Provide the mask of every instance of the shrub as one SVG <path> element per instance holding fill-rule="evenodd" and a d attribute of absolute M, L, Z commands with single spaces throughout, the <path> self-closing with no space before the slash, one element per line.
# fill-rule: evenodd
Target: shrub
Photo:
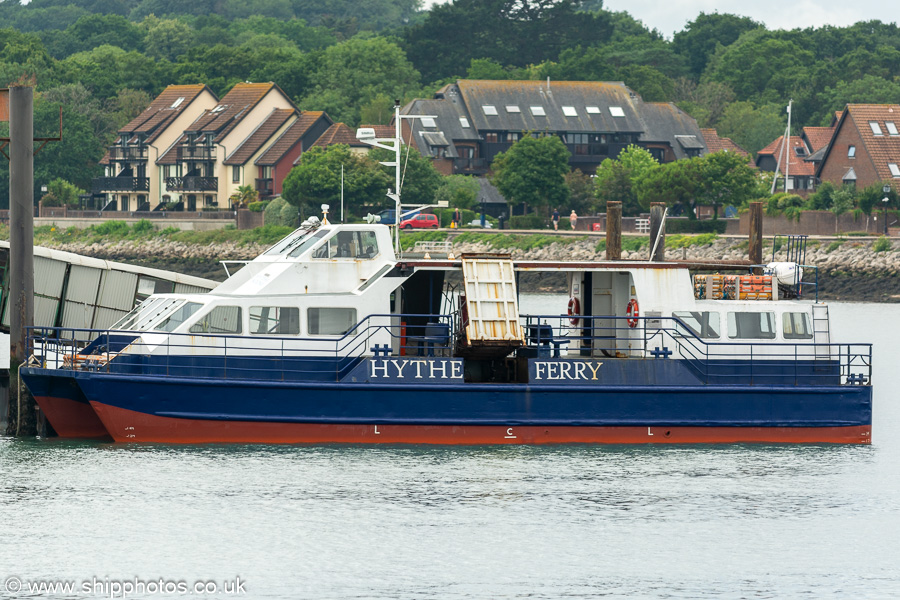
<path fill-rule="evenodd" d="M 286 201 L 282 198 L 277 198 L 271 201 L 264 210 L 264 225 L 276 225 L 290 227 L 295 226 L 297 218 L 297 208 Z"/>
<path fill-rule="evenodd" d="M 667 219 L 665 226 L 666 232 L 675 234 L 682 233 L 703 233 L 724 234 L 727 227 L 727 221 L 717 219 L 707 220 L 675 219 Z"/>
<path fill-rule="evenodd" d="M 509 221 L 510 227 L 512 229 L 543 229 L 547 227 L 547 223 L 545 219 L 539 215 L 535 214 L 530 214 L 526 215 L 520 215 L 512 216 Z"/>
<path fill-rule="evenodd" d="M 892 244 L 890 240 L 884 236 L 880 236 L 873 244 L 873 251 L 877 253 L 880 252 L 888 251 L 892 249 Z"/>
<path fill-rule="evenodd" d="M 105 236 L 115 235 L 124 236 L 128 234 L 130 229 L 127 223 L 123 221 L 111 220 L 97 225 L 93 225 L 89 228 L 93 233 Z"/>
<path fill-rule="evenodd" d="M 270 201 L 258 201 L 249 203 L 248 208 L 252 212 L 263 212 L 268 205 L 269 205 Z"/>
<path fill-rule="evenodd" d="M 132 233 L 139 235 L 143 235 L 150 234 L 156 231 L 156 226 L 150 221 L 146 219 L 141 219 L 135 223 L 132 227 Z"/>
<path fill-rule="evenodd" d="M 831 242 L 826 249 L 826 253 L 831 253 L 845 243 L 844 242 L 843 240 L 837 240 L 832 242 Z"/>

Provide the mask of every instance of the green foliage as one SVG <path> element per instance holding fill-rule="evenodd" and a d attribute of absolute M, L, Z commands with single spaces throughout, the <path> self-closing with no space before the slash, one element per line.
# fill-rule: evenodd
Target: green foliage
<path fill-rule="evenodd" d="M 873 252 L 877 253 L 892 250 L 892 243 L 888 238 L 884 236 L 880 236 L 873 244 Z"/>
<path fill-rule="evenodd" d="M 524 215 L 515 215 L 510 218 L 509 225 L 511 229 L 521 229 L 525 230 L 542 229 L 547 228 L 547 218 L 535 213 Z"/>
<path fill-rule="evenodd" d="M 594 186 L 592 177 L 584 173 L 580 169 L 576 169 L 564 175 L 565 182 L 569 192 L 569 198 L 568 209 L 575 210 L 579 216 L 583 216 L 593 213 L 597 202 L 594 192 Z"/>
<path fill-rule="evenodd" d="M 44 206 L 61 206 L 78 207 L 79 203 L 79 195 L 86 192 L 61 178 L 56 178 L 47 185 L 48 193 L 40 199 Z"/>
<path fill-rule="evenodd" d="M 270 202 L 271 201 L 258 201 L 249 203 L 247 207 L 251 212 L 263 212 Z"/>
<path fill-rule="evenodd" d="M 701 184 L 701 175 L 699 159 L 690 159 L 661 164 L 648 171 L 644 176 L 637 181 L 635 186 L 641 209 L 645 211 L 649 210 L 651 202 L 664 202 L 670 206 L 687 206 L 692 203 Z M 687 212 L 690 219 L 696 218 L 694 213 L 690 208 Z"/>
<path fill-rule="evenodd" d="M 725 13 L 721 14 L 717 12 L 709 14 L 702 12 L 693 21 L 689 22 L 683 30 L 674 34 L 673 41 L 673 49 L 679 54 L 687 58 L 691 72 L 695 77 L 699 77 L 705 70 L 708 60 L 717 47 L 727 47 L 736 42 L 742 33 L 763 27 L 760 23 L 756 22 L 749 18 Z"/>
<path fill-rule="evenodd" d="M 238 187 L 237 191 L 230 196 L 229 201 L 233 208 L 249 206 L 249 204 L 257 202 L 259 197 L 259 193 L 253 186 L 247 185 L 243 185 Z"/>
<path fill-rule="evenodd" d="M 482 243 L 493 249 L 515 249 L 523 251 L 543 248 L 553 244 L 570 245 L 588 238 L 581 236 L 562 236 L 550 234 L 534 234 L 530 235 L 499 233 L 487 233 L 480 231 L 464 232 L 454 239 L 454 243 Z"/>
<path fill-rule="evenodd" d="M 296 214 L 296 207 L 286 201 L 282 196 L 271 201 L 264 209 L 264 224 L 274 226 L 291 226 L 296 221 L 293 219 L 289 222 L 283 221 L 283 212 L 286 207 L 292 207 Z"/>
<path fill-rule="evenodd" d="M 435 208 L 433 212 L 438 215 L 439 221 L 442 227 L 448 227 L 453 218 L 454 208 Z M 470 222 L 475 219 L 479 218 L 479 213 L 468 209 L 461 209 L 461 223 L 465 224 Z"/>
<path fill-rule="evenodd" d="M 127 223 L 123 221 L 111 220 L 100 224 L 90 226 L 88 229 L 97 234 L 103 236 L 124 236 L 129 233 L 130 229 Z"/>
<path fill-rule="evenodd" d="M 401 199 L 404 204 L 417 204 L 421 205 L 434 204 L 437 190 L 441 187 L 444 177 L 434 168 L 432 159 L 424 156 L 409 146 L 402 146 L 401 151 Z M 369 161 L 382 162 L 394 161 L 394 154 L 384 149 L 376 148 L 369 153 Z M 395 174 L 394 167 L 379 166 L 385 176 L 392 180 Z"/>
<path fill-rule="evenodd" d="M 497 155 L 492 164 L 493 174 L 491 181 L 511 205 L 523 203 L 535 208 L 542 208 L 564 206 L 568 199 L 568 190 L 564 176 L 569 170 L 568 164 L 570 153 L 558 136 L 544 136 L 537 139 L 528 133 L 511 146 L 510 149 Z"/>
<path fill-rule="evenodd" d="M 434 198 L 435 202 L 446 201 L 450 207 L 457 207 L 465 209 L 470 209 L 474 207 L 478 200 L 478 195 L 480 191 L 481 187 L 476 179 L 472 177 L 463 175 L 452 175 L 443 178 L 440 186 L 434 194 Z"/>
<path fill-rule="evenodd" d="M 352 126 L 360 124 L 360 106 L 382 94 L 392 98 L 403 98 L 409 93 L 419 88 L 419 75 L 398 45 L 385 38 L 360 36 L 327 48 L 316 62 L 317 70 L 310 78 L 313 89 L 303 98 L 302 105 L 326 111 L 335 121 L 342 121 Z"/>
<path fill-rule="evenodd" d="M 413 231 L 401 231 L 400 240 L 401 250 L 407 251 L 413 249 L 417 241 L 446 241 L 449 234 L 445 231 Z"/>
<path fill-rule="evenodd" d="M 849 189 L 841 189 L 835 191 L 832 197 L 832 205 L 829 210 L 836 216 L 836 232 L 839 231 L 840 223 L 840 216 L 853 208 L 853 194 Z"/>
<path fill-rule="evenodd" d="M 600 201 L 600 209 L 605 211 L 606 203 L 610 201 L 617 201 L 622 202 L 623 215 L 629 216 L 639 214 L 643 206 L 643 201 L 639 202 L 640 195 L 639 188 L 640 184 L 648 175 L 659 167 L 659 163 L 646 149 L 630 144 L 625 150 L 620 153 L 617 159 L 605 159 L 597 169 L 594 179 L 595 194 Z"/>
<path fill-rule="evenodd" d="M 734 142 L 747 151 L 754 154 L 766 146 L 779 136 L 784 131 L 786 120 L 785 108 L 781 105 L 767 104 L 758 107 L 749 101 L 737 101 L 727 105 L 722 112 L 722 116 L 716 126 L 720 136 L 731 138 Z"/>
<path fill-rule="evenodd" d="M 644 246 L 649 247 L 649 237 L 643 236 L 623 236 L 621 244 L 623 251 L 634 252 L 640 251 Z"/>
<path fill-rule="evenodd" d="M 843 240 L 837 240 L 830 242 L 826 249 L 826 253 L 830 253 L 837 249 L 846 242 Z"/>
<path fill-rule="evenodd" d="M 712 244 L 719 237 L 714 233 L 706 233 L 692 236 L 686 235 L 666 235 L 665 242 L 667 248 L 688 248 L 694 246 L 704 246 Z"/>
<path fill-rule="evenodd" d="M 776 216 L 781 215 L 790 220 L 795 220 L 799 222 L 800 214 L 805 204 L 804 199 L 796 194 L 791 194 L 783 192 L 778 192 L 768 198 L 766 205 L 766 214 L 769 216 Z"/>
<path fill-rule="evenodd" d="M 283 182 L 282 194 L 284 199 L 300 211 L 301 218 L 321 214 L 321 204 L 329 204 L 332 210 L 339 210 L 341 194 L 341 167 L 344 173 L 343 184 L 346 210 L 353 214 L 364 215 L 367 207 L 376 206 L 384 202 L 385 191 L 393 185 L 393 181 L 378 164 L 366 157 L 362 157 L 352 153 L 347 145 L 338 144 L 326 148 L 315 146 L 301 154 L 301 163 L 293 168 Z M 265 211 L 274 210 L 271 204 Z"/>
<path fill-rule="evenodd" d="M 147 235 L 156 232 L 156 226 L 149 220 L 145 219 L 141 219 L 133 224 L 131 228 L 132 232 L 137 235 Z"/>

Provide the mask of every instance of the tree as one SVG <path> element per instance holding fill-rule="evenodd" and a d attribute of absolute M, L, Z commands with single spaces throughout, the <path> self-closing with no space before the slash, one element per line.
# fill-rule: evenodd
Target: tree
<path fill-rule="evenodd" d="M 70 183 L 60 178 L 56 178 L 47 185 L 48 192 L 40 199 L 44 206 L 61 206 L 78 207 L 79 203 L 79 195 L 87 193 L 85 191 Z"/>
<path fill-rule="evenodd" d="M 845 188 L 840 189 L 835 191 L 832 197 L 832 205 L 829 210 L 836 216 L 836 233 L 839 233 L 840 220 L 840 216 L 853 208 L 853 195 L 851 191 Z"/>
<path fill-rule="evenodd" d="M 192 42 L 192 30 L 185 22 L 175 19 L 160 19 L 151 14 L 140 23 L 140 27 L 145 33 L 144 43 L 147 55 L 153 58 L 174 61 L 189 48 Z"/>
<path fill-rule="evenodd" d="M 325 111 L 336 120 L 355 126 L 360 123 L 360 107 L 383 93 L 392 98 L 403 98 L 407 93 L 419 89 L 419 75 L 398 46 L 385 38 L 375 37 L 357 37 L 325 49 L 317 63 L 318 68 L 309 80 L 314 89 L 300 102 L 303 106 Z"/>
<path fill-rule="evenodd" d="M 732 152 L 723 151 L 707 155 L 696 159 L 699 172 L 699 184 L 696 194 L 697 203 L 703 205 L 712 205 L 714 209 L 714 218 L 718 218 L 718 207 L 723 204 L 729 204 L 740 205 L 749 200 L 757 197 L 757 178 L 755 169 L 751 168 L 748 163 L 748 158 Z"/>
<path fill-rule="evenodd" d="M 764 26 L 750 18 L 725 13 L 721 14 L 717 13 L 708 14 L 701 12 L 694 21 L 689 22 L 683 30 L 674 34 L 672 44 L 674 51 L 686 58 L 691 72 L 695 77 L 699 77 L 704 71 L 710 57 L 718 46 L 727 47 L 734 43 L 744 33 Z"/>
<path fill-rule="evenodd" d="M 652 202 L 665 202 L 669 207 L 680 206 L 690 206 L 687 216 L 691 219 L 697 218 L 693 208 L 695 195 L 700 185 L 700 171 L 697 159 L 675 161 L 658 165 L 648 171 L 635 183 L 636 193 L 641 206 L 644 210 L 648 210 Z"/>
<path fill-rule="evenodd" d="M 784 132 L 786 119 L 785 106 L 767 105 L 757 108 L 750 102 L 742 101 L 730 103 L 724 110 L 722 117 L 717 126 L 718 134 L 723 137 L 729 137 L 737 144 L 749 152 L 754 154 L 766 146 Z"/>
<path fill-rule="evenodd" d="M 593 213 L 596 202 L 592 177 L 584 173 L 579 169 L 575 169 L 565 175 L 565 181 L 569 191 L 569 208 L 576 211 L 579 215 L 583 215 Z"/>
<path fill-rule="evenodd" d="M 442 183 L 435 194 L 435 201 L 438 202 L 446 201 L 450 207 L 457 207 L 463 209 L 471 209 L 476 205 L 481 187 L 476 179 L 472 177 L 464 175 L 451 175 L 443 178 Z"/>
<path fill-rule="evenodd" d="M 847 103 L 879 103 L 886 104 L 895 103 L 900 97 L 900 83 L 888 80 L 881 77 L 868 74 L 859 79 L 851 81 L 839 81 L 834 88 L 827 87 L 819 95 L 821 105 L 823 109 L 822 124 L 829 125 L 834 112 L 843 109 Z"/>
<path fill-rule="evenodd" d="M 249 185 L 243 185 L 238 187 L 237 191 L 230 196 L 229 200 L 232 207 L 247 207 L 251 202 L 255 202 L 259 200 L 259 193 L 256 189 Z"/>
<path fill-rule="evenodd" d="M 523 203 L 536 208 L 557 207 L 565 204 L 568 199 L 568 190 L 564 176 L 569 170 L 568 162 L 570 157 L 569 152 L 559 137 L 552 135 L 535 138 L 530 134 L 526 134 L 506 151 L 497 155 L 492 164 L 493 175 L 489 178 L 511 205 Z"/>
<path fill-rule="evenodd" d="M 292 169 L 284 181 L 282 195 L 284 199 L 299 210 L 301 218 L 320 214 L 320 204 L 330 204 L 334 215 L 339 206 L 341 195 L 341 167 L 343 166 L 345 208 L 361 214 L 368 207 L 381 204 L 386 190 L 393 185 L 393 178 L 389 178 L 374 161 L 351 153 L 349 146 L 340 144 L 324 148 L 316 146 L 302 153 L 300 163 Z"/>
<path fill-rule="evenodd" d="M 637 191 L 637 183 L 650 171 L 658 166 L 658 162 L 646 149 L 631 144 L 615 159 L 605 159 L 598 168 L 595 175 L 595 193 L 601 201 L 601 209 L 610 201 L 622 201 L 623 215 L 635 215 L 640 213 L 642 207 L 639 201 Z"/>
<path fill-rule="evenodd" d="M 403 204 L 416 204 L 423 205 L 435 203 L 435 194 L 443 182 L 443 176 L 433 167 L 433 159 L 423 156 L 417 151 L 408 146 L 402 146 L 401 151 L 401 196 Z M 394 153 L 384 149 L 376 148 L 369 152 L 369 159 L 378 162 L 392 162 L 395 158 Z M 381 169 L 390 180 L 394 179 L 394 167 L 381 165 Z"/>

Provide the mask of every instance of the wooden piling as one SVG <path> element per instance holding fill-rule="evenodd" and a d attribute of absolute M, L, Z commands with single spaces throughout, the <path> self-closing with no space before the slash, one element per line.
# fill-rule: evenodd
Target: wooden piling
<path fill-rule="evenodd" d="M 650 252 L 653 254 L 649 257 L 651 261 L 665 261 L 665 237 L 664 216 L 667 204 L 658 202 L 653 202 L 650 208 Z"/>
<path fill-rule="evenodd" d="M 762 264 L 763 238 L 763 203 L 759 202 L 750 203 L 749 224 L 749 237 L 748 252 L 750 262 L 757 265 Z"/>
<path fill-rule="evenodd" d="M 609 201 L 607 205 L 606 232 L 606 260 L 620 260 L 621 256 L 622 209 L 622 203 L 617 201 Z"/>

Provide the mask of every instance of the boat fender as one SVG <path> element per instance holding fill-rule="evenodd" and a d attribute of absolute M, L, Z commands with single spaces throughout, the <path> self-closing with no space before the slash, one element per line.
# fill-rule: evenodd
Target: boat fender
<path fill-rule="evenodd" d="M 639 311 L 639 307 L 638 303 L 636 299 L 631 299 L 628 304 L 626 310 L 627 323 L 630 328 L 635 328 L 638 323 Z"/>
<path fill-rule="evenodd" d="M 577 297 L 574 296 L 569 299 L 567 311 L 570 318 L 569 320 L 572 325 L 577 325 L 579 321 L 580 311 L 580 303 Z"/>

